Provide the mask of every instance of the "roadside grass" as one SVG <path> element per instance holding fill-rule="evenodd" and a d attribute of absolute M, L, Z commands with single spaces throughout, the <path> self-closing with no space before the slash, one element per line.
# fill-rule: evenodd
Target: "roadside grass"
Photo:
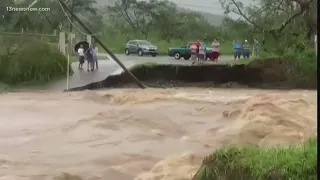
<path fill-rule="evenodd" d="M 5 54 L 0 56 L 0 81 L 11 86 L 15 86 L 22 83 L 27 82 L 32 82 L 36 81 L 49 82 L 67 74 L 67 70 L 69 65 L 65 56 L 56 48 L 49 45 L 45 42 L 39 41 L 34 41 L 32 42 L 26 43 L 19 49 L 15 53 L 9 54 Z M 71 67 L 70 70 L 70 74 L 73 74 Z"/>
<path fill-rule="evenodd" d="M 51 45 L 44 41 L 33 40 L 26 42 L 20 46 L 12 52 L 7 52 L 3 51 L 0 56 L 0 92 L 17 91 L 22 90 L 37 90 L 44 89 L 45 86 L 62 78 L 66 76 L 68 67 L 67 59 L 56 47 Z M 70 75 L 74 74 L 72 68 L 70 68 Z M 3 49 L 7 47 L 4 43 Z"/>
<path fill-rule="evenodd" d="M 280 180 L 284 179 L 293 180 L 312 180 L 317 179 L 317 137 L 312 137 L 303 144 L 284 148 L 263 148 L 257 147 L 235 148 L 221 149 L 215 152 L 204 159 L 201 167 L 192 180 L 222 180 L 220 179 L 229 180 Z"/>

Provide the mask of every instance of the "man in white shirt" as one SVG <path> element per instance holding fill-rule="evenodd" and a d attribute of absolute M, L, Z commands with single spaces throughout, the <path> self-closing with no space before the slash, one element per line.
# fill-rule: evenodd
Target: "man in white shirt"
<path fill-rule="evenodd" d="M 79 62 L 78 68 L 80 69 L 83 69 L 83 65 L 85 61 L 85 56 L 84 52 L 83 45 L 80 45 L 79 50 L 78 48 Z"/>

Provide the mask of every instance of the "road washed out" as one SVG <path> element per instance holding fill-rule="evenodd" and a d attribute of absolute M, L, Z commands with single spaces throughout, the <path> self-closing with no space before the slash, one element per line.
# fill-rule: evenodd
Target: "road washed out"
<path fill-rule="evenodd" d="M 298 143 L 316 133 L 316 118 L 317 100 L 315 91 L 274 91 L 268 90 L 183 88 L 178 89 L 119 89 L 96 91 L 71 92 L 65 93 L 55 92 L 9 93 L 0 95 L 0 112 L 1 116 L 0 143 L 0 179 L 11 180 L 104 180 L 109 179 L 134 180 L 178 180 L 191 179 L 201 163 L 201 159 L 218 148 L 235 145 L 257 144 L 263 146 L 287 145 Z"/>

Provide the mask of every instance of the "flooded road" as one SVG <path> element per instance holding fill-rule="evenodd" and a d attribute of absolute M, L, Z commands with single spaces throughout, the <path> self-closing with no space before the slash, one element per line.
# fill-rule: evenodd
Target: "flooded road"
<path fill-rule="evenodd" d="M 182 89 L 121 89 L 60 93 L 62 92 L 36 92 L 0 94 L 0 112 L 1 116 L 0 137 L 0 180 L 118 180 L 178 180 L 191 179 L 201 163 L 201 159 L 218 148 L 234 145 L 258 144 L 262 146 L 287 145 L 300 142 L 308 137 L 316 134 L 317 122 L 317 91 L 273 91 L 269 90 L 181 88 Z"/>

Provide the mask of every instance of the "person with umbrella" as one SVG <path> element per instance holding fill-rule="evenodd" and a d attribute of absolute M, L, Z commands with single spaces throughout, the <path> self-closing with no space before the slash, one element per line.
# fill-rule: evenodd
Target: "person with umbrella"
<path fill-rule="evenodd" d="M 81 44 L 77 51 L 79 58 L 79 62 L 78 69 L 83 69 L 83 66 L 85 59 L 84 49 L 82 44 Z"/>
<path fill-rule="evenodd" d="M 89 47 L 89 43 L 85 41 L 80 41 L 82 42 L 78 42 L 75 46 L 74 49 L 77 54 L 78 54 L 79 60 L 79 64 L 78 68 L 81 69 L 83 69 L 83 65 L 85 61 L 86 51 Z"/>

